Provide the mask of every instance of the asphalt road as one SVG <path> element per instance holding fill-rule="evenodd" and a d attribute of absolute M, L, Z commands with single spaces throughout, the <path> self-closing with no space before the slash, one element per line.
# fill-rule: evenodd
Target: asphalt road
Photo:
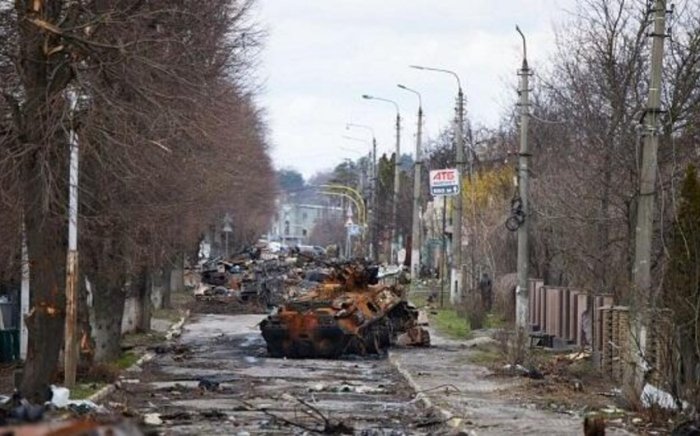
<path fill-rule="evenodd" d="M 422 434 L 444 434 L 445 430 L 438 425 L 436 415 L 425 410 L 406 381 L 386 357 L 364 358 L 349 358 L 341 360 L 295 360 L 268 358 L 257 324 L 262 320 L 262 315 L 198 315 L 185 326 L 183 334 L 171 350 L 164 350 L 139 370 L 132 373 L 110 400 L 113 406 L 126 407 L 128 413 L 149 417 L 154 424 L 149 428 L 161 434 L 251 434 L 307 434 L 336 430 L 336 434 L 383 435 Z M 217 389 L 208 390 L 200 387 L 202 379 L 204 384 L 218 385 Z"/>

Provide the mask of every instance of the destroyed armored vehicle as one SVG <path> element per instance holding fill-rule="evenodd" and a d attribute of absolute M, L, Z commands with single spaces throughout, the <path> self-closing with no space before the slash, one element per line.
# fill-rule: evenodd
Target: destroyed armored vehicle
<path fill-rule="evenodd" d="M 403 288 L 380 284 L 377 276 L 379 268 L 356 264 L 347 264 L 333 268 L 324 281 L 301 296 L 289 300 L 278 308 L 260 324 L 269 354 L 274 357 L 307 358 L 336 358 L 345 354 L 377 354 L 389 347 L 401 333 L 408 338 L 402 342 L 409 345 L 429 345 L 429 334 L 417 324 L 418 310 L 402 298 Z"/>

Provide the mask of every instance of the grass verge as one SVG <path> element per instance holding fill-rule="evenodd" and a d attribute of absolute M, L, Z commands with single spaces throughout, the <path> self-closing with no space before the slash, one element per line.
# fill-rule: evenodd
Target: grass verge
<path fill-rule="evenodd" d="M 117 367 L 122 370 L 126 369 L 130 367 L 138 361 L 139 357 L 137 354 L 130 352 L 125 352 L 114 362 Z"/>
<path fill-rule="evenodd" d="M 78 384 L 73 387 L 70 392 L 70 399 L 75 400 L 80 400 L 89 398 L 92 395 L 96 393 L 106 385 L 108 385 L 104 383 L 81 383 L 83 384 Z"/>
<path fill-rule="evenodd" d="M 469 339 L 471 336 L 471 328 L 468 319 L 458 314 L 456 310 L 449 308 L 437 309 L 430 312 L 429 316 L 435 327 L 438 331 L 454 339 Z"/>

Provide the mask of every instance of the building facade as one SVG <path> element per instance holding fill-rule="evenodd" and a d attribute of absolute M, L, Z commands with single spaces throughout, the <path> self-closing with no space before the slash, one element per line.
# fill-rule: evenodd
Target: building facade
<path fill-rule="evenodd" d="M 344 220 L 343 210 L 341 207 L 315 204 L 303 204 L 289 203 L 282 201 L 278 201 L 277 210 L 270 230 L 268 233 L 268 240 L 280 242 L 289 246 L 302 245 L 308 245 L 311 234 L 315 225 L 322 220 L 327 219 L 333 219 Z"/>

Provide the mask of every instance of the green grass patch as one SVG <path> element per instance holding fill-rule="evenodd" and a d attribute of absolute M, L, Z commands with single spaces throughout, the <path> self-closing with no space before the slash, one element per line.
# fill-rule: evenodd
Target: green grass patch
<path fill-rule="evenodd" d="M 176 309 L 184 309 L 188 304 L 192 302 L 193 298 L 192 292 L 187 290 L 183 290 L 181 291 L 171 292 L 171 306 Z"/>
<path fill-rule="evenodd" d="M 492 313 L 488 313 L 484 321 L 484 328 L 493 329 L 501 329 L 506 327 L 507 325 L 506 321 L 502 317 L 497 314 Z"/>
<path fill-rule="evenodd" d="M 155 345 L 161 342 L 165 341 L 165 334 L 160 332 L 152 331 L 148 332 L 130 333 L 123 336 L 121 343 L 122 347 L 129 348 L 140 347 L 138 346 L 145 347 Z"/>
<path fill-rule="evenodd" d="M 164 319 L 174 323 L 179 321 L 181 317 L 181 312 L 177 309 L 155 309 L 152 314 L 153 318 Z"/>
<path fill-rule="evenodd" d="M 121 357 L 114 362 L 117 367 L 123 370 L 128 368 L 135 364 L 140 357 L 134 353 L 130 352 L 124 352 Z"/>
<path fill-rule="evenodd" d="M 489 347 L 480 348 L 469 354 L 467 360 L 471 363 L 484 366 L 487 366 L 503 360 L 503 356 L 496 346 L 487 346 Z"/>
<path fill-rule="evenodd" d="M 410 292 L 408 296 L 409 301 L 418 308 L 425 308 L 428 304 L 427 300 L 428 296 L 428 293 L 418 292 Z"/>
<path fill-rule="evenodd" d="M 82 383 L 74 386 L 70 391 L 70 399 L 79 400 L 86 399 L 97 392 L 107 384 L 104 383 Z"/>
<path fill-rule="evenodd" d="M 430 319 L 435 328 L 440 332 L 454 339 L 469 339 L 471 335 L 471 330 L 468 319 L 462 316 L 459 316 L 456 310 L 452 309 L 438 309 L 435 311 L 430 313 Z"/>

